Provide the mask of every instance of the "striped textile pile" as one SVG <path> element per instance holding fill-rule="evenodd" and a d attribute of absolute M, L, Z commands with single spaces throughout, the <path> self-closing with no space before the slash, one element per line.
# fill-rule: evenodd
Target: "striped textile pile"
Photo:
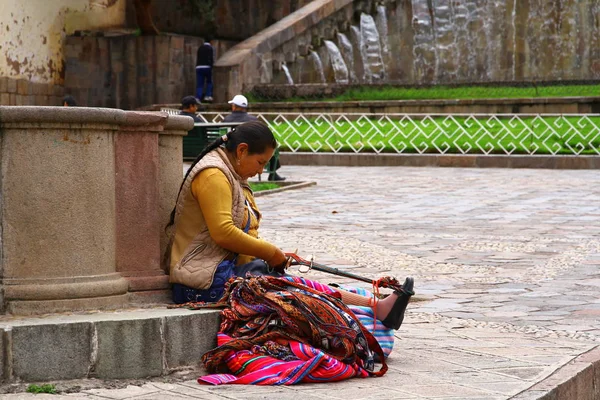
<path fill-rule="evenodd" d="M 298 277 L 280 278 L 261 276 L 234 280 L 228 286 L 227 308 L 222 311 L 222 319 L 217 347 L 203 355 L 202 360 L 211 375 L 200 377 L 197 382 L 216 385 L 224 384 L 288 385 L 304 382 L 322 382 L 337 381 L 355 377 L 382 376 L 388 370 L 385 360 L 393 344 L 393 336 L 388 328 L 381 329 L 379 320 L 373 327 L 373 314 L 369 307 L 347 307 L 339 298 L 339 294 L 330 287 Z M 382 363 L 381 369 L 375 371 L 375 359 Z M 375 329 L 374 336 L 360 321 Z"/>

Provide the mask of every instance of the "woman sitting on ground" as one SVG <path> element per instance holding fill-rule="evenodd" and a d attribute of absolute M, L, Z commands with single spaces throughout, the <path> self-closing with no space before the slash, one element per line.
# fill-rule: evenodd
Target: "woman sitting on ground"
<path fill-rule="evenodd" d="M 261 173 L 278 145 L 267 125 L 256 120 L 242 124 L 207 147 L 192 164 L 186 173 L 178 195 L 177 203 L 171 215 L 169 226 L 174 225 L 169 262 L 170 280 L 173 285 L 173 298 L 176 304 L 201 301 L 216 302 L 223 294 L 225 282 L 233 276 L 260 275 L 283 276 L 287 256 L 276 246 L 257 237 L 261 215 L 246 179 Z M 387 329 L 398 329 L 401 325 L 408 300 L 412 292 L 412 278 L 407 278 L 403 292 L 397 291 L 376 303 L 372 296 L 366 296 L 337 288 L 331 288 L 341 294 L 342 301 L 348 305 L 361 306 L 371 312 L 371 322 L 374 314 Z M 307 285 L 312 283 L 308 280 L 303 280 Z M 392 350 L 390 345 L 387 354 Z"/>

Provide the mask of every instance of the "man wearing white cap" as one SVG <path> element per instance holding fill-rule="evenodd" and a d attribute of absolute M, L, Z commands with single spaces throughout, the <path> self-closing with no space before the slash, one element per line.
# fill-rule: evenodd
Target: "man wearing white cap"
<path fill-rule="evenodd" d="M 234 96 L 232 100 L 228 101 L 231 106 L 232 112 L 224 118 L 224 122 L 245 122 L 257 120 L 256 116 L 249 115 L 247 111 L 248 107 L 248 101 L 246 97 L 240 94 Z M 269 171 L 270 171 L 268 179 L 270 181 L 282 181 L 286 179 L 277 174 L 276 170 L 281 167 L 278 157 L 272 157 L 269 163 Z"/>
<path fill-rule="evenodd" d="M 256 116 L 249 115 L 247 111 L 248 105 L 248 101 L 246 97 L 239 94 L 234 96 L 232 100 L 228 101 L 229 105 L 231 103 L 232 113 L 225 117 L 224 122 L 245 122 L 257 120 Z"/>

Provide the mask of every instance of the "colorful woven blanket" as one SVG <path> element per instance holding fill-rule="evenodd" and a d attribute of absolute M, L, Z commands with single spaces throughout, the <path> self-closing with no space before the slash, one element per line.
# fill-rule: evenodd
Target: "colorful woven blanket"
<path fill-rule="evenodd" d="M 213 384 L 236 383 L 269 385 L 305 382 L 340 380 L 355 376 L 382 376 L 387 370 L 384 354 L 377 340 L 360 322 L 351 310 L 333 293 L 327 294 L 289 279 L 263 276 L 236 279 L 229 282 L 226 290 L 229 295 L 223 298 L 226 307 L 222 312 L 218 347 L 203 355 L 202 360 L 208 371 L 216 375 L 201 377 L 199 381 Z M 374 364 L 375 354 L 382 363 L 381 369 L 376 372 Z"/>
<path fill-rule="evenodd" d="M 216 374 L 199 377 L 198 382 L 216 385 L 225 384 L 285 385 L 290 385 L 300 383 L 318 383 L 339 381 L 355 377 L 368 377 L 369 373 L 362 368 L 346 364 L 309 345 L 294 341 L 289 341 L 288 346 L 282 346 L 273 342 L 268 342 L 263 346 L 255 346 L 250 350 L 244 350 L 236 352 L 230 352 L 230 356 L 225 360 L 231 374 Z M 224 344 L 233 339 L 225 334 L 218 334 L 218 344 Z"/>

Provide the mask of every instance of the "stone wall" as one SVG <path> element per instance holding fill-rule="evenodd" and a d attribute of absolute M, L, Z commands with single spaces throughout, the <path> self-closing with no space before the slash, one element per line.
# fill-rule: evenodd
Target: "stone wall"
<path fill-rule="evenodd" d="M 338 0 L 316 0 L 254 36 L 235 46 L 216 61 L 214 75 L 215 84 L 222 89 L 214 93 L 215 100 L 219 102 L 225 101 L 236 94 L 249 91 L 254 85 L 274 82 L 274 74 L 280 71 L 284 62 L 300 62 L 300 57 L 306 57 L 313 43 L 313 37 L 318 40 L 319 34 L 329 38 L 339 29 L 337 25 L 346 25 L 355 11 L 361 9 L 372 2 L 366 1 Z"/>
<path fill-rule="evenodd" d="M 151 7 L 151 12 L 156 26 L 160 31 L 187 35 L 204 37 L 208 35 L 223 40 L 242 41 L 252 36 L 307 4 L 312 0 L 153 0 Z M 127 0 L 127 18 L 129 26 L 135 26 L 135 11 L 133 5 L 133 0 Z"/>
<path fill-rule="evenodd" d="M 271 25 L 311 2 L 313 0 L 216 0 L 215 21 L 216 33 L 217 37 L 240 41 L 244 40 L 267 28 Z"/>
<path fill-rule="evenodd" d="M 315 1 L 265 30 L 234 47 L 216 63 L 215 81 L 226 90 L 215 96 L 221 101 L 236 93 L 250 91 L 256 84 L 351 83 L 369 84 L 391 82 L 407 84 L 451 84 L 462 83 L 579 80 L 600 79 L 600 2 L 565 0 L 545 2 L 497 0 L 490 2 L 460 2 L 444 7 L 429 0 L 413 0 L 349 1 L 320 0 Z"/>
<path fill-rule="evenodd" d="M 388 3 L 385 9 L 390 38 L 394 41 L 390 55 L 396 63 L 391 72 L 390 77 L 406 82 L 425 83 L 441 83 L 501 81 L 532 81 L 594 79 L 600 78 L 600 3 L 596 1 L 570 0 L 542 1 L 524 1 L 498 0 L 486 2 L 460 2 L 450 7 L 436 7 L 428 0 L 399 0 L 395 3 Z"/>
<path fill-rule="evenodd" d="M 142 106 L 159 102 L 179 103 L 182 97 L 195 94 L 195 68 L 197 48 L 204 42 L 201 38 L 186 36 L 171 35 L 149 36 L 118 35 L 105 37 L 89 36 L 67 38 L 65 50 L 67 58 L 66 63 L 65 90 L 76 98 L 81 105 L 96 107 L 114 107 L 122 109 L 134 109 Z M 217 41 L 214 45 L 217 56 L 232 45 L 228 42 Z"/>
<path fill-rule="evenodd" d="M 487 113 L 600 113 L 600 92 L 598 97 L 575 97 L 561 98 L 553 97 L 545 98 L 541 97 L 535 98 L 445 99 L 397 100 L 377 101 L 317 101 L 322 98 L 334 98 L 343 94 L 352 89 L 359 89 L 364 86 L 357 84 L 343 84 L 330 83 L 326 84 L 300 84 L 290 85 L 280 84 L 256 85 L 251 92 L 259 98 L 270 100 L 265 102 L 252 104 L 253 111 L 274 111 L 293 110 L 304 113 L 313 112 L 346 113 L 354 112 L 361 113 L 379 112 L 394 113 L 468 113 L 478 112 Z M 510 82 L 483 83 L 482 87 L 490 86 L 501 87 L 542 87 L 534 82 L 522 82 L 517 84 Z M 549 82 L 544 85 L 553 85 L 562 84 L 567 85 L 598 84 L 597 79 L 588 81 L 573 81 Z M 433 86 L 427 85 L 397 85 L 402 88 L 428 88 Z M 370 85 L 372 89 L 383 88 L 391 88 L 389 84 Z M 285 99 L 296 98 L 297 96 L 306 100 L 300 102 L 289 102 Z M 215 105 L 206 109 L 226 109 Z M 456 84 L 447 87 L 460 88 L 464 85 Z"/>
<path fill-rule="evenodd" d="M 64 87 L 60 85 L 33 82 L 27 79 L 16 79 L 8 77 L 0 77 L 0 105 L 27 105 L 50 106 L 61 106 L 64 94 Z"/>
<path fill-rule="evenodd" d="M 293 114 L 302 113 L 320 113 L 324 114 L 333 113 L 347 114 L 351 113 L 362 114 L 376 113 L 381 114 L 416 114 L 459 114 L 481 113 L 488 114 L 535 114 L 539 113 L 566 114 L 600 114 L 600 96 L 593 97 L 498 99 L 476 99 L 450 100 L 446 99 L 430 100 L 363 101 L 347 101 L 343 102 L 329 101 L 277 102 L 251 103 L 249 110 L 250 114 L 269 113 Z M 229 104 L 212 104 L 202 105 L 200 113 L 206 113 L 211 117 L 218 113 L 224 116 L 230 112 Z M 157 104 L 142 108 L 147 111 L 159 111 L 163 108 L 176 108 L 178 104 Z M 336 85 L 297 85 L 301 88 L 312 86 L 322 87 L 323 92 L 330 91 L 335 94 Z"/>

